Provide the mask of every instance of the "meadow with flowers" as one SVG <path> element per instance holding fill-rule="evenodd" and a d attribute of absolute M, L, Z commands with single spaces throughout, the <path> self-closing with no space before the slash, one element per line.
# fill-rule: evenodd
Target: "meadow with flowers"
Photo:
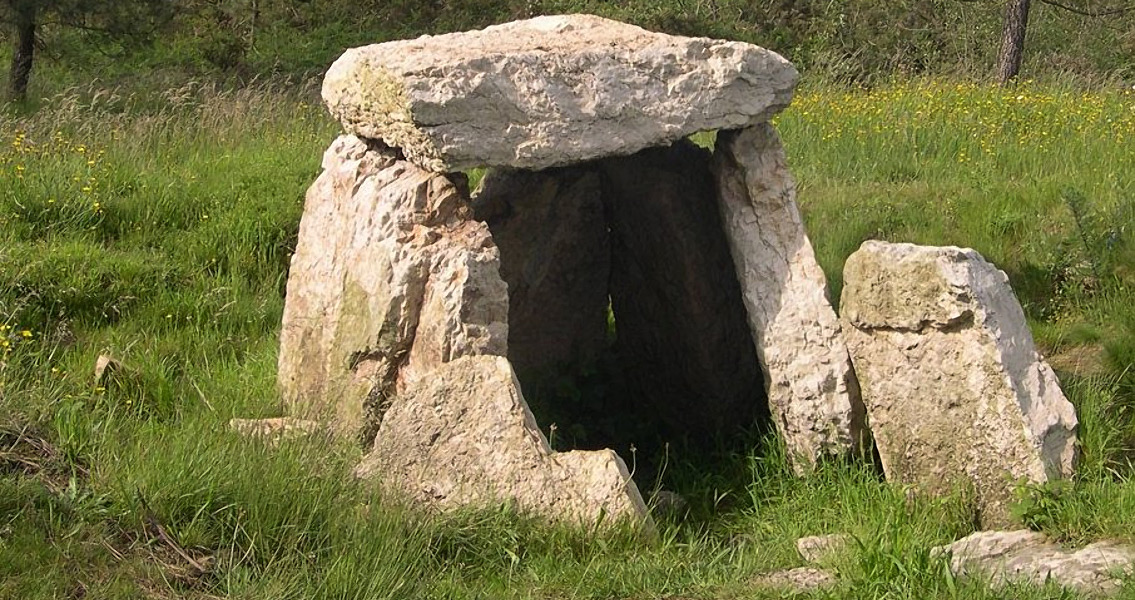
<path fill-rule="evenodd" d="M 946 499 L 913 498 L 885 482 L 865 463 L 827 465 L 808 479 L 793 478 L 776 438 L 754 438 L 751 452 L 716 456 L 713 473 L 676 454 L 657 484 L 685 495 L 690 513 L 662 518 L 656 543 L 644 544 L 629 531 L 600 533 L 549 527 L 503 509 L 422 517 L 348 477 L 360 450 L 306 437 L 269 445 L 232 434 L 229 418 L 280 416 L 274 373 L 284 287 L 306 188 L 318 173 L 320 155 L 337 131 L 307 86 L 254 85 L 237 90 L 193 83 L 146 99 L 95 89 L 58 94 L 33 113 L 0 112 L 0 540 L 0 598 L 764 598 L 750 580 L 761 572 L 800 565 L 793 542 L 804 535 L 846 531 L 856 538 L 854 551 L 833 559 L 840 586 L 815 598 L 1074 598 L 1053 586 L 990 590 L 978 582 L 956 580 L 928 548 L 965 536 L 975 528 L 964 489 Z M 1050 358 L 1082 421 L 1083 461 L 1074 481 L 1020 491 L 1017 513 L 1024 523 L 1072 544 L 1108 537 L 1135 543 L 1135 213 L 1135 93 L 1115 86 L 1086 89 L 1030 82 L 1007 88 L 926 78 L 864 89 L 807 85 L 776 122 L 785 140 L 812 240 L 838 303 L 843 260 L 867 238 L 973 247 L 1008 273 L 1043 353 Z M 96 359 L 106 353 L 125 366 L 98 381 L 91 375 Z"/>

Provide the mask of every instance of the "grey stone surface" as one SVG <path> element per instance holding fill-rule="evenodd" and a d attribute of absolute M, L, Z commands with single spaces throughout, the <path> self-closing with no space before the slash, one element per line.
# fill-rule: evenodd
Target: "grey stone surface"
<path fill-rule="evenodd" d="M 816 260 L 795 200 L 796 190 L 780 140 L 771 125 L 762 124 L 739 131 L 719 133 L 714 158 L 714 169 L 719 191 L 719 208 L 746 306 L 751 334 L 762 364 L 773 419 L 782 434 L 797 472 L 806 472 L 820 457 L 844 455 L 858 448 L 864 429 L 864 412 L 838 320 L 828 300 L 825 276 Z"/>
<path fill-rule="evenodd" d="M 438 173 L 478 166 L 506 166 L 533 169 L 565 165 L 599 157 L 630 154 L 647 147 L 663 145 L 699 131 L 739 128 L 766 121 L 789 103 L 798 75 L 792 64 L 771 51 L 739 42 L 672 36 L 589 15 L 543 16 L 479 30 L 390 42 L 348 50 L 330 68 L 323 83 L 323 98 L 328 108 L 349 133 L 385 142 L 402 150 L 410 161 Z"/>
<path fill-rule="evenodd" d="M 368 444 L 390 398 L 443 363 L 465 355 L 505 355 L 507 348 L 508 291 L 499 274 L 499 257 L 486 225 L 474 220 L 466 201 L 447 177 L 426 171 L 399 158 L 391 149 L 345 135 L 334 142 L 324 156 L 324 171 L 308 192 L 296 250 L 291 262 L 281 335 L 278 384 L 292 416 L 331 423 L 334 431 Z"/>
<path fill-rule="evenodd" d="M 933 549 L 932 555 L 949 555 L 951 569 L 957 576 L 984 577 L 997 587 L 1012 582 L 1040 584 L 1050 582 L 1090 595 L 1106 595 L 1118 591 L 1124 580 L 1135 573 L 1135 548 L 1112 542 L 1097 542 L 1076 550 L 1066 550 L 1051 541 L 1043 534 L 1027 530 L 1010 531 L 986 531 L 978 532 L 951 544 Z"/>
<path fill-rule="evenodd" d="M 1055 375 L 1037 353 L 1021 308 L 1009 286 L 1007 276 L 972 250 L 953 247 L 931 247 L 868 241 L 846 261 L 841 308 L 844 328 L 887 479 L 909 484 L 930 492 L 943 492 L 959 486 L 973 487 L 984 526 L 1002 526 L 1011 522 L 1008 507 L 1019 482 L 1039 483 L 1071 475 L 1077 455 L 1077 419 L 1073 408 L 1061 391 Z"/>
<path fill-rule="evenodd" d="M 653 527 L 644 502 L 623 461 L 612 450 L 553 453 L 527 407 L 508 359 L 490 356 L 464 357 L 436 367 L 431 376 L 397 397 L 386 414 L 372 450 L 356 470 L 357 476 L 376 479 L 402 491 L 415 501 L 444 508 L 510 501 L 523 511 L 547 517 L 552 520 L 579 524 L 612 523 L 629 520 L 649 529 Z"/>

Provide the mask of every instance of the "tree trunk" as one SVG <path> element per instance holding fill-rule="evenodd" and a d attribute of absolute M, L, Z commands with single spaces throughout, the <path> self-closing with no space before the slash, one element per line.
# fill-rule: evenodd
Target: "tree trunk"
<path fill-rule="evenodd" d="M 11 62 L 8 95 L 11 100 L 21 102 L 26 100 L 29 80 L 32 69 L 35 49 L 36 17 L 36 9 L 34 4 L 26 3 L 17 7 L 15 18 L 15 25 L 16 31 L 14 52 Z"/>
<path fill-rule="evenodd" d="M 1031 0 L 1007 0 L 1002 36 L 997 77 L 1000 84 L 1005 85 L 1017 76 L 1021 66 Z"/>

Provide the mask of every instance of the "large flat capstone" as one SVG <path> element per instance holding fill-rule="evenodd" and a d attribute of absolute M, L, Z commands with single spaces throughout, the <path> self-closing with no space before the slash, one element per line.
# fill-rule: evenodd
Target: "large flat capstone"
<path fill-rule="evenodd" d="M 673 36 L 590 15 L 543 16 L 472 31 L 383 43 L 348 50 L 332 65 L 323 83 L 323 100 L 348 133 L 379 140 L 402 150 L 408 160 L 438 173 L 480 166 L 506 166 L 534 169 L 570 164 L 601 157 L 631 154 L 646 147 L 662 145 L 700 131 L 741 128 L 764 122 L 789 103 L 798 74 L 792 64 L 774 52 L 742 42 Z"/>
<path fill-rule="evenodd" d="M 1007 276 L 971 249 L 921 246 L 868 241 L 846 260 L 841 308 L 845 333 L 886 477 L 933 492 L 945 492 L 956 486 L 970 486 L 975 493 L 983 526 L 1008 524 L 1014 488 L 1022 482 L 1039 483 L 1071 475 L 1077 455 L 1077 419 L 1054 374 L 1037 353 L 1022 310 L 1008 284 Z"/>

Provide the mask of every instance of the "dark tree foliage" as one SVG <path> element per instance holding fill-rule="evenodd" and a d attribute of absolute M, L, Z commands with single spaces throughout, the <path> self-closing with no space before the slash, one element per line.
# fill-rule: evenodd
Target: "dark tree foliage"
<path fill-rule="evenodd" d="M 0 0 L 0 23 L 9 28 L 14 44 L 7 93 L 10 100 L 25 101 L 37 49 L 43 42 L 40 32 L 52 28 L 75 28 L 106 39 L 121 40 L 131 39 L 142 40 L 147 39 L 172 17 L 177 7 L 175 0 Z"/>

